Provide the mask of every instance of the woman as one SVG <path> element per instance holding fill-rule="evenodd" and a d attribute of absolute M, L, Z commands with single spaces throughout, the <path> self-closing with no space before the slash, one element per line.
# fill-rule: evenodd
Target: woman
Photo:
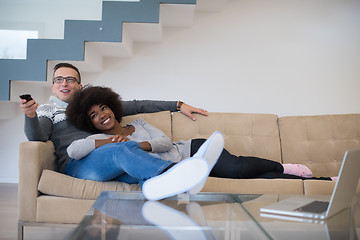
<path fill-rule="evenodd" d="M 69 156 L 74 159 L 81 159 L 102 145 L 114 142 L 124 142 L 133 141 L 138 142 L 143 150 L 155 154 L 162 159 L 177 162 L 192 156 L 196 156 L 195 154 L 206 140 L 204 139 L 195 139 L 173 143 L 170 140 L 163 132 L 142 119 L 138 119 L 123 127 L 120 123 L 122 118 L 121 97 L 109 88 L 92 86 L 88 86 L 77 93 L 69 104 L 66 112 L 68 121 L 81 129 L 98 134 L 86 139 L 77 140 L 69 146 L 68 151 Z M 216 164 L 213 161 L 210 165 L 215 164 L 210 172 L 210 176 L 226 178 L 279 178 L 302 179 L 309 179 L 312 175 L 311 171 L 306 166 L 298 164 L 281 164 L 277 162 L 265 159 L 254 157 L 234 156 L 224 149 L 221 154 Z M 311 178 L 314 179 L 332 180 L 330 178 Z"/>

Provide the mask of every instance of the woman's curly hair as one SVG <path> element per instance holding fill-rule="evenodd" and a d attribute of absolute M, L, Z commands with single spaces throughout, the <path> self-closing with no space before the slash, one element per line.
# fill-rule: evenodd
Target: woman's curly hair
<path fill-rule="evenodd" d="M 80 129 L 93 133 L 97 133 L 101 132 L 94 127 L 88 114 L 88 112 L 93 105 L 97 105 L 102 104 L 107 105 L 113 112 L 117 121 L 121 122 L 123 114 L 122 104 L 121 97 L 110 88 L 104 87 L 87 85 L 80 90 L 76 91 L 71 99 L 68 104 L 66 111 L 66 116 L 68 121 L 72 124 Z"/>

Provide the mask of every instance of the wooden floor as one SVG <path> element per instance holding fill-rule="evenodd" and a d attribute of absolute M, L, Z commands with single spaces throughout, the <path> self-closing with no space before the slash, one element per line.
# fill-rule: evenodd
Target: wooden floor
<path fill-rule="evenodd" d="M 18 217 L 18 198 L 17 194 L 18 186 L 17 184 L 4 183 L 0 183 L 0 240 L 13 240 L 17 239 Z M 47 227 L 25 227 L 24 234 L 24 240 L 50 240 L 64 239 L 73 229 L 69 228 Z"/>

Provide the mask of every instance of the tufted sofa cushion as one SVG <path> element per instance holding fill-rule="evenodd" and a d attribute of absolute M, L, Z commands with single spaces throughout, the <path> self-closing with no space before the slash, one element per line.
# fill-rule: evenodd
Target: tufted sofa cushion
<path fill-rule="evenodd" d="M 139 114 L 123 117 L 121 124 L 124 126 L 137 119 L 141 118 L 148 122 L 162 131 L 171 139 L 171 135 L 172 131 L 171 127 L 171 113 L 168 111 L 164 111 L 162 112 Z"/>
<path fill-rule="evenodd" d="M 360 148 L 360 114 L 345 114 L 342 115 L 299 116 L 285 117 L 279 117 L 279 126 L 282 150 L 283 163 L 301 163 L 306 165 L 312 169 L 314 176 L 334 176 L 338 175 L 344 154 L 349 149 Z"/>
<path fill-rule="evenodd" d="M 225 147 L 231 154 L 246 156 L 254 156 L 269 159 L 276 161 L 281 162 L 280 140 L 277 122 L 277 115 L 271 114 L 257 114 L 235 113 L 209 113 L 208 117 L 200 115 L 196 116 L 197 120 L 193 121 L 180 113 L 173 113 L 173 139 L 174 141 L 198 138 L 207 138 L 216 130 L 220 131 L 224 134 L 225 140 Z"/>

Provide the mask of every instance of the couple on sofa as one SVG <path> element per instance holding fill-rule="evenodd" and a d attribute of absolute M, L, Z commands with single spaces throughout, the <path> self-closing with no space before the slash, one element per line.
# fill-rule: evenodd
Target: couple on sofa
<path fill-rule="evenodd" d="M 75 141 L 68 147 L 68 153 L 71 159 L 65 170 L 66 174 L 76 177 L 101 181 L 114 180 L 129 183 L 140 183 L 145 196 L 149 199 L 158 199 L 184 192 L 197 193 L 202 189 L 208 175 L 212 176 L 230 178 L 311 178 L 311 172 L 306 166 L 295 164 L 281 164 L 277 162 L 259 158 L 252 157 L 234 156 L 224 149 L 224 140 L 221 132 L 214 132 L 208 140 L 202 139 L 195 139 L 173 143 L 163 132 L 142 119 L 138 119 L 125 126 L 121 126 L 122 112 L 122 106 L 120 96 L 109 88 L 93 86 L 88 86 L 76 92 L 70 101 L 66 111 L 66 115 L 69 122 L 79 128 L 95 134 L 86 138 Z M 131 151 L 127 157 L 121 156 L 120 151 Z M 320 178 L 330 180 L 330 178 Z"/>
<path fill-rule="evenodd" d="M 311 171 L 304 166 L 295 164 L 285 165 L 268 160 L 249 157 L 234 156 L 223 149 L 224 141 L 221 133 L 215 132 L 208 140 L 198 139 L 173 143 L 159 130 L 142 120 L 137 120 L 124 127 L 120 125 L 123 110 L 118 95 L 107 88 L 93 87 L 88 87 L 82 90 L 80 74 L 74 66 L 67 64 L 55 65 L 52 91 L 58 98 L 54 98 L 55 105 L 44 105 L 39 107 L 33 100 L 27 102 L 23 100 L 19 103 L 26 116 L 25 131 L 29 140 L 45 141 L 49 139 L 54 143 L 59 160 L 59 170 L 69 175 L 81 178 L 102 181 L 116 180 L 131 183 L 139 182 L 147 198 L 156 200 L 182 192 L 188 191 L 195 193 L 199 192 L 204 184 L 208 175 L 218 177 L 241 178 L 251 178 L 255 177 L 272 178 L 280 177 L 285 178 L 311 178 Z M 114 136 L 109 138 L 105 135 L 89 137 L 89 131 L 106 133 Z M 86 137 L 69 147 L 70 158 L 65 152 L 72 141 Z M 66 121 L 65 110 L 67 111 L 71 124 Z M 113 100 L 107 100 L 108 95 L 113 95 Z M 156 152 L 156 156 L 145 151 Z M 72 108 L 79 109 L 71 112 Z M 68 108 L 66 102 L 70 102 Z M 166 106 L 163 110 L 169 110 Z M 78 128 L 85 130 L 81 132 Z M 85 97 L 87 101 L 82 101 Z M 194 107 L 190 112 L 194 112 Z M 133 113 L 138 113 L 136 109 Z M 187 107 L 193 107 L 183 104 Z M 77 145 L 82 147 L 73 147 Z"/>

